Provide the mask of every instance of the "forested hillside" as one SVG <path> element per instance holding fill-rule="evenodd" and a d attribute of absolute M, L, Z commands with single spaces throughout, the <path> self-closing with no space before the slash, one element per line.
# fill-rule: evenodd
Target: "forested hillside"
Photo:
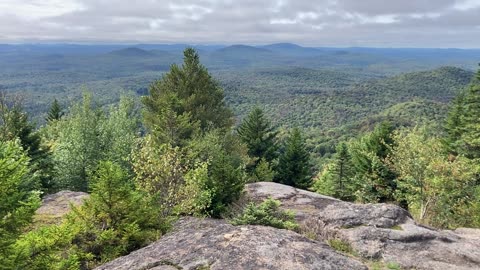
<path fill-rule="evenodd" d="M 429 121 L 437 123 L 445 116 L 446 104 L 456 95 L 457 91 L 468 84 L 473 73 L 469 70 L 452 67 L 439 67 L 448 64 L 464 68 L 474 68 L 474 50 L 431 50 L 335 48 L 309 48 L 283 43 L 257 47 L 241 45 L 226 46 L 197 46 L 204 63 L 225 90 L 226 102 L 234 110 L 237 124 L 256 104 L 272 116 L 273 124 L 282 130 L 297 126 L 305 130 L 308 148 L 316 160 L 312 165 L 318 167 L 323 158 L 329 158 L 334 151 L 336 143 L 371 129 L 377 123 L 390 118 L 396 123 L 406 125 Z M 170 68 L 170 64 L 181 62 L 181 52 L 187 45 L 142 45 L 130 46 L 108 45 L 100 46 L 56 45 L 31 45 L 3 46 L 0 50 L 0 60 L 7 64 L 0 67 L 0 90 L 12 93 L 21 92 L 27 109 L 38 124 L 44 123 L 45 113 L 50 103 L 56 98 L 65 107 L 80 99 L 83 91 L 92 91 L 97 103 L 104 106 L 117 102 L 121 94 L 132 93 L 136 96 L 146 95 L 150 84 Z M 405 72 L 419 69 L 427 71 Z"/>
<path fill-rule="evenodd" d="M 441 228 L 480 227 L 480 193 L 479 176 L 480 141 L 479 134 L 480 74 L 453 67 L 448 67 L 387 77 L 358 70 L 315 69 L 302 67 L 239 69 L 236 74 L 223 70 L 209 71 L 201 62 L 201 56 L 194 48 L 186 48 L 182 64 L 172 64 L 166 73 L 158 74 L 148 87 L 135 90 L 136 95 L 126 93 L 115 103 L 116 95 L 105 90 L 94 95 L 85 88 L 80 99 L 61 99 L 69 92 L 45 97 L 40 88 L 31 90 L 39 100 L 38 107 L 32 108 L 15 89 L 7 88 L 0 97 L 0 218 L 0 265 L 7 269 L 90 269 L 152 243 L 171 231 L 175 220 L 184 216 L 223 218 L 235 225 L 263 225 L 292 230 L 308 235 L 308 231 L 301 231 L 292 213 L 279 208 L 280 202 L 270 199 L 258 204 L 239 205 L 246 183 L 275 182 L 358 203 L 389 203 L 409 211 L 418 223 Z M 61 190 L 88 192 L 89 198 L 56 223 L 49 216 L 35 215 L 41 197 Z M 106 59 L 152 58 L 155 52 L 138 49 L 122 48 L 103 55 Z M 28 111 L 42 110 L 40 100 L 50 104 L 41 125 L 36 125 Z M 353 249 L 337 240 L 327 242 L 332 248 L 353 254 Z M 240 47 L 246 53 L 269 53 L 265 49 Z M 112 83 L 111 79 L 104 77 L 93 84 Z M 235 47 L 215 52 L 231 54 Z M 105 94 L 102 100 L 96 97 Z"/>

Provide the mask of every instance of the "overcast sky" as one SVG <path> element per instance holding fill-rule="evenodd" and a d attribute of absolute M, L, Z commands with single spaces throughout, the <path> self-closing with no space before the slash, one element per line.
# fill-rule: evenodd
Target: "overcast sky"
<path fill-rule="evenodd" d="M 480 0 L 225 0 L 70 0 L 0 0 L 0 43 L 35 42 L 56 42 L 165 43 L 262 44 L 280 42 L 290 42 L 311 46 L 364 46 L 387 47 L 439 47 L 480 48 Z"/>

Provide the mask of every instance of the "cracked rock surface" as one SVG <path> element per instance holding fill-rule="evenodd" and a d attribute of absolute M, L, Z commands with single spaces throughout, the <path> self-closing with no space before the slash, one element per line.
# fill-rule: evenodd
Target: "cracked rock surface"
<path fill-rule="evenodd" d="M 339 239 L 350 244 L 358 256 L 371 260 L 379 260 L 398 263 L 404 269 L 480 269 L 480 229 L 473 229 L 461 228 L 454 231 L 444 230 L 438 230 L 417 224 L 411 217 L 408 212 L 398 206 L 386 204 L 357 204 L 345 202 L 329 197 L 306 191 L 274 183 L 255 183 L 247 185 L 247 196 L 254 201 L 261 201 L 268 197 L 280 200 L 283 208 L 295 211 L 297 220 L 301 223 L 306 231 L 310 230 L 317 235 L 317 239 Z"/>
<path fill-rule="evenodd" d="M 190 218 L 183 218 L 177 222 L 174 231 L 166 235 L 156 242 L 148 246 L 97 268 L 99 270 L 141 270 L 151 269 L 160 270 L 187 269 L 321 269 L 352 269 L 367 269 L 363 264 L 356 260 L 336 252 L 327 245 L 321 242 L 311 240 L 301 235 L 291 231 L 262 226 L 233 226 L 222 220 Z"/>
<path fill-rule="evenodd" d="M 290 231 L 261 226 L 232 226 L 223 220 L 188 218 L 183 218 L 177 222 L 173 231 L 151 245 L 114 260 L 98 268 L 102 270 L 120 269 L 144 270 L 148 269 L 163 270 L 186 269 L 349 269 L 368 269 L 361 261 L 381 261 L 386 265 L 393 263 L 404 269 L 444 269 L 453 270 L 480 269 L 480 230 L 463 228 L 452 231 L 448 230 L 438 230 L 417 224 L 407 211 L 394 205 L 384 204 L 357 204 L 345 202 L 326 196 L 275 183 L 260 182 L 247 185 L 243 202 L 250 201 L 260 202 L 269 197 L 280 200 L 283 208 L 293 210 L 304 234 L 318 241 L 313 241 L 300 234 Z M 339 253 L 324 243 L 333 238 L 353 248 L 352 254 L 359 259 Z"/>

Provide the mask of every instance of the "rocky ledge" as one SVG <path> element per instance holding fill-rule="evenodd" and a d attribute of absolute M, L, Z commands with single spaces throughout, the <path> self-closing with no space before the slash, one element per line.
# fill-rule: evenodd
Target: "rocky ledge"
<path fill-rule="evenodd" d="M 40 208 L 36 212 L 34 218 L 34 222 L 37 224 L 54 224 L 60 222 L 63 216 L 68 213 L 71 209 L 71 205 L 76 206 L 83 204 L 83 201 L 88 198 L 89 194 L 82 192 L 65 191 L 61 191 L 54 194 L 50 194 L 46 196 L 42 199 L 42 203 Z"/>
<path fill-rule="evenodd" d="M 398 264 L 403 269 L 480 269 L 480 230 L 476 229 L 439 230 L 418 224 L 413 220 L 408 212 L 398 206 L 387 204 L 357 204 L 345 202 L 326 196 L 273 183 L 254 183 L 247 186 L 247 195 L 251 200 L 260 201 L 268 197 L 280 200 L 283 208 L 294 210 L 304 233 L 315 235 L 318 240 L 337 239 L 350 245 L 356 256 L 367 260 Z"/>
<path fill-rule="evenodd" d="M 417 224 L 405 210 L 394 205 L 382 204 L 356 204 L 344 202 L 333 198 L 275 183 L 255 183 L 247 185 L 244 201 L 256 201 L 260 202 L 269 197 L 280 200 L 283 208 L 295 211 L 297 219 L 301 226 L 301 234 L 290 231 L 261 226 L 232 226 L 223 220 L 184 218 L 178 221 L 173 231 L 151 245 L 99 267 L 104 270 L 117 269 L 145 270 L 150 269 L 160 270 L 181 269 L 365 269 L 374 262 L 380 262 L 384 266 L 395 265 L 395 269 L 472 269 L 480 269 L 480 230 L 470 229 L 459 229 L 454 231 L 438 230 Z M 325 243 L 334 240 L 349 248 L 350 254 L 339 253 Z"/>

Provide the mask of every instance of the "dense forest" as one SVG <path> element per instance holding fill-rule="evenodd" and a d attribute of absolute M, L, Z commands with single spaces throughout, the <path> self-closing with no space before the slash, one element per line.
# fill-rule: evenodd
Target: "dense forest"
<path fill-rule="evenodd" d="M 394 76 L 363 70 L 316 69 L 311 67 L 243 69 L 241 74 L 232 75 L 225 69 L 208 70 L 200 61 L 202 49 L 185 48 L 183 62 L 172 65 L 145 88 L 138 88 L 135 94 L 125 93 L 118 98 L 111 94 L 101 99 L 102 92 L 90 93 L 87 86 L 81 99 L 61 100 L 57 93 L 70 94 L 63 86 L 63 77 L 56 78 L 58 87 L 44 95 L 32 85 L 26 87 L 41 98 L 36 108 L 11 89 L 23 79 L 5 75 L 1 82 L 7 90 L 0 97 L 0 217 L 0 266 L 5 269 L 90 269 L 151 243 L 169 231 L 177 217 L 188 215 L 232 219 L 235 224 L 257 224 L 255 213 L 278 207 L 273 200 L 258 208 L 250 205 L 243 216 L 233 217 L 232 204 L 239 199 L 247 182 L 272 181 L 359 203 L 393 203 L 407 209 L 419 223 L 439 228 L 480 227 L 480 119 L 480 74 L 453 67 L 444 67 L 428 71 L 399 74 Z M 43 196 L 61 190 L 86 191 L 91 195 L 82 206 L 75 207 L 59 224 L 49 224 L 34 214 Z M 267 63 L 276 50 L 285 50 L 285 46 L 257 48 L 239 46 L 214 50 L 205 62 L 221 66 L 230 61 L 239 61 L 239 65 L 250 65 L 252 57 Z M 121 49 L 105 54 L 96 68 L 116 57 L 142 57 L 155 60 L 158 50 Z M 341 60 L 345 55 L 356 54 L 349 61 L 376 61 L 359 52 L 333 52 Z M 266 220 L 282 228 L 295 229 L 290 216 L 285 213 L 286 223 Z M 111 81 L 100 77 L 96 82 L 108 90 Z M 49 108 L 41 115 L 42 103 L 48 101 Z M 139 75 L 135 80 L 145 79 L 153 73 Z M 330 51 L 320 51 L 319 56 L 330 55 Z M 289 53 L 308 53 L 297 49 Z M 276 61 L 290 61 L 287 56 Z M 69 71 L 68 65 L 57 68 Z M 36 119 L 32 112 L 45 119 Z M 166 53 L 175 61 L 173 53 Z M 32 83 L 40 79 L 33 76 Z M 83 75 L 90 76 L 85 68 Z"/>

